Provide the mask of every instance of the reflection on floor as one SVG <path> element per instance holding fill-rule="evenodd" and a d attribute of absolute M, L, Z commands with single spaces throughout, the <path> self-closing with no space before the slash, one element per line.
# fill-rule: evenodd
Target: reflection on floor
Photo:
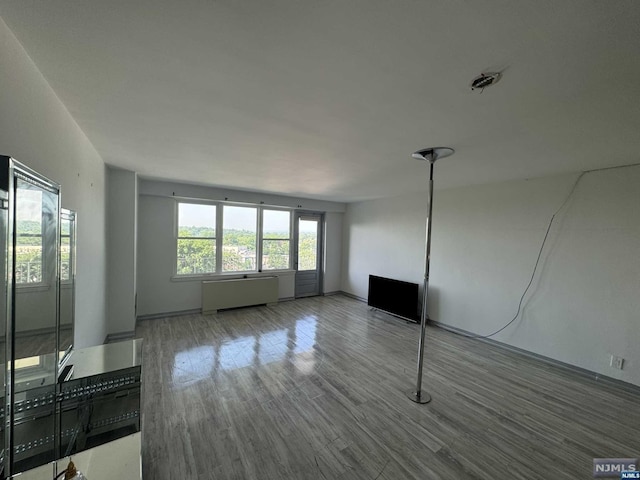
<path fill-rule="evenodd" d="M 256 367 L 278 361 L 289 360 L 302 369 L 313 370 L 313 354 L 309 360 L 303 353 L 312 351 L 315 341 L 315 334 L 317 321 L 314 316 L 296 320 L 293 326 L 251 336 L 243 336 L 226 340 L 218 346 L 197 346 L 177 353 L 174 358 L 171 381 L 174 387 L 188 386 L 196 382 L 208 379 L 215 375 L 219 370 L 232 370 L 251 366 Z"/>
<path fill-rule="evenodd" d="M 55 332 L 38 332 L 34 334 L 29 334 L 29 332 L 20 332 L 15 336 L 14 353 L 14 358 L 24 358 L 54 353 L 56 349 L 57 341 Z M 72 344 L 73 338 L 73 332 L 71 328 L 60 328 L 60 345 L 67 347 Z"/>
<path fill-rule="evenodd" d="M 638 394 L 587 379 L 529 358 L 429 327 L 424 385 L 434 399 L 429 405 L 413 405 L 402 393 L 415 383 L 415 360 L 419 327 L 368 309 L 364 304 L 342 296 L 310 298 L 271 306 L 228 311 L 209 316 L 194 315 L 139 322 L 136 336 L 144 337 L 143 430 L 144 478 L 159 480 L 178 478 L 211 479 L 459 479 L 463 478 L 554 479 L 591 478 L 593 457 L 636 457 L 640 451 Z"/>

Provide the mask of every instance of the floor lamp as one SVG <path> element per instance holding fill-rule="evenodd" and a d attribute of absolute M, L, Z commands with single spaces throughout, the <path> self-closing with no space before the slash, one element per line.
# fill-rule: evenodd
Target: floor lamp
<path fill-rule="evenodd" d="M 412 154 L 412 157 L 419 160 L 429 162 L 428 207 L 428 213 L 426 225 L 426 239 L 425 266 L 423 286 L 423 293 L 421 313 L 421 329 L 418 352 L 417 384 L 415 389 L 406 392 L 407 397 L 415 403 L 425 404 L 431 401 L 431 396 L 422 390 L 422 383 L 424 356 L 424 349 L 426 326 L 428 318 L 427 310 L 430 258 L 432 216 L 433 194 L 433 179 L 434 165 L 436 160 L 452 155 L 454 150 L 447 147 L 432 147 L 423 149 Z"/>

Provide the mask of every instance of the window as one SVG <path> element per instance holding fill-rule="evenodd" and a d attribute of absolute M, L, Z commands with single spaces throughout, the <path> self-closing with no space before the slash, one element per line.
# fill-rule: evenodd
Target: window
<path fill-rule="evenodd" d="M 44 280 L 42 274 L 43 258 L 43 237 L 42 233 L 43 225 L 42 217 L 43 205 L 42 191 L 22 180 L 18 180 L 16 192 L 16 218 L 15 222 L 16 228 L 16 275 L 15 280 L 17 284 L 29 284 L 40 283 Z"/>
<path fill-rule="evenodd" d="M 61 262 L 60 269 L 60 280 L 64 282 L 69 282 L 71 279 L 72 264 L 71 251 L 71 221 L 69 218 L 61 217 L 61 239 L 60 258 Z"/>
<path fill-rule="evenodd" d="M 179 203 L 178 208 L 177 264 L 177 275 L 196 275 L 216 272 L 216 206 L 199 204 Z"/>
<path fill-rule="evenodd" d="M 289 211 L 264 209 L 262 212 L 263 216 L 262 221 L 262 269 L 267 270 L 288 269 L 290 264 L 290 222 L 291 215 Z"/>
<path fill-rule="evenodd" d="M 244 206 L 221 204 L 202 204 L 178 202 L 177 259 L 176 275 L 181 276 L 194 275 L 282 270 L 291 268 L 290 250 L 291 246 L 291 211 L 256 206 Z"/>
<path fill-rule="evenodd" d="M 307 270 L 315 270 L 317 267 L 317 246 L 318 224 L 318 220 L 308 220 L 300 218 L 299 223 L 298 254 L 298 270 L 302 271 Z"/>
<path fill-rule="evenodd" d="M 257 217 L 257 208 L 253 207 L 243 207 L 224 205 L 223 210 L 222 262 L 223 272 L 233 272 L 256 271 Z"/>

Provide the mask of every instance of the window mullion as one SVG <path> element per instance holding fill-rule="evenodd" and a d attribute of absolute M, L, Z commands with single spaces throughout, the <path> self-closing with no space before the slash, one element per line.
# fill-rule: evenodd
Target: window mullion
<path fill-rule="evenodd" d="M 222 266 L 223 258 L 222 260 L 223 240 L 223 213 L 224 209 L 222 208 L 221 204 L 216 204 L 216 274 L 220 274 L 222 271 Z"/>
<path fill-rule="evenodd" d="M 295 270 L 294 266 L 297 262 L 297 258 L 294 258 L 297 252 L 296 251 L 294 245 L 298 240 L 296 228 L 296 217 L 295 212 L 291 212 L 290 216 L 289 245 L 289 268 Z"/>
<path fill-rule="evenodd" d="M 257 224 L 257 234 L 256 243 L 257 241 L 256 250 L 256 268 L 258 272 L 262 272 L 262 258 L 263 244 L 262 246 L 263 238 L 263 223 L 264 225 L 263 216 L 264 210 L 262 207 L 258 207 Z"/>

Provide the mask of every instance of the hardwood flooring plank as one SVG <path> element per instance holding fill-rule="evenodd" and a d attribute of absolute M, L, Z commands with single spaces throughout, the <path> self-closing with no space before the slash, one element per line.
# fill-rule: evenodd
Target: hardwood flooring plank
<path fill-rule="evenodd" d="M 568 479 L 591 478 L 593 457 L 637 457 L 640 453 L 640 395 L 615 386 L 599 383 L 536 359 L 432 327 L 427 330 L 424 388 L 434 399 L 427 405 L 413 404 L 403 394 L 415 384 L 415 366 L 419 326 L 373 311 L 361 302 L 340 295 L 302 299 L 275 305 L 218 312 L 214 315 L 189 315 L 140 321 L 135 335 L 144 338 L 143 399 L 143 465 L 145 479 L 162 480 L 177 478 L 226 479 L 400 480 L 405 479 Z"/>

